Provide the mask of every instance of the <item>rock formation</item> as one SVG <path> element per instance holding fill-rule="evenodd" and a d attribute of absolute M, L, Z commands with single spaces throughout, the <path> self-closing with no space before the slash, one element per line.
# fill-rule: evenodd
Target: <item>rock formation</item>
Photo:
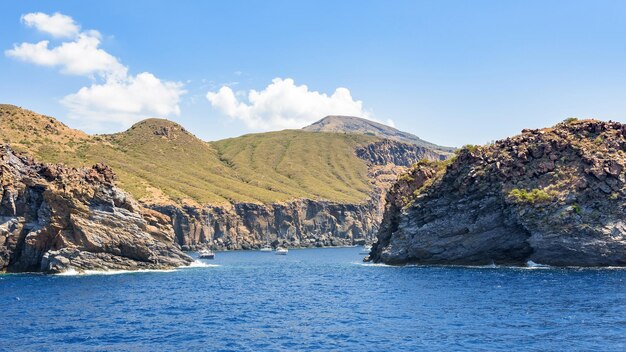
<path fill-rule="evenodd" d="M 60 272 L 68 270 L 153 269 L 171 268 L 188 264 L 193 260 L 183 253 L 174 242 L 174 233 L 166 216 L 141 206 L 130 196 L 113 185 L 114 173 L 101 163 L 89 169 L 68 168 L 53 164 L 40 164 L 31 159 L 15 153 L 6 145 L 1 145 L 0 151 L 0 271 L 17 272 L 31 271 Z"/>
<path fill-rule="evenodd" d="M 400 178 L 388 194 L 384 218 L 369 260 L 392 264 L 410 263 L 479 265 L 492 264 L 525 265 L 528 261 L 557 266 L 626 266 L 626 194 L 625 189 L 626 125 L 615 122 L 585 121 L 565 121 L 552 128 L 537 130 L 524 130 L 522 134 L 481 147 L 471 146 L 462 149 L 456 158 L 447 163 L 421 162 Z"/>
<path fill-rule="evenodd" d="M 176 235 L 176 241 L 186 250 L 208 247 L 219 249 L 246 249 L 259 248 L 265 245 L 292 247 L 309 247 L 344 246 L 363 243 L 374 239 L 382 213 L 374 204 L 353 205 L 303 199 L 289 202 L 269 204 L 237 203 L 226 206 L 208 206 L 201 208 L 187 206 L 183 207 L 171 206 L 153 206 L 154 209 L 171 217 Z"/>
<path fill-rule="evenodd" d="M 366 161 L 371 165 L 383 165 L 392 164 L 398 166 L 408 167 L 423 159 L 430 160 L 445 160 L 448 155 L 444 153 L 438 153 L 437 151 L 412 144 L 403 143 L 390 140 L 383 140 L 375 142 L 363 147 L 358 147 L 355 154 L 360 158 Z"/>

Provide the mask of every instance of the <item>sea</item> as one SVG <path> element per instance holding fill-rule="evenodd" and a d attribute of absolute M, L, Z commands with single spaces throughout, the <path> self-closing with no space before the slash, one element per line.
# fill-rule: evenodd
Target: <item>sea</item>
<path fill-rule="evenodd" d="M 361 248 L 325 248 L 321 249 L 291 249 L 285 257 L 271 252 L 249 251 L 217 252 L 214 260 L 198 260 L 190 267 L 167 271 L 65 273 L 61 275 L 21 274 L 0 274 L 0 351 L 626 351 L 626 269 L 554 268 L 538 265 L 523 268 L 507 267 L 406 266 L 399 267 L 362 263 Z"/>

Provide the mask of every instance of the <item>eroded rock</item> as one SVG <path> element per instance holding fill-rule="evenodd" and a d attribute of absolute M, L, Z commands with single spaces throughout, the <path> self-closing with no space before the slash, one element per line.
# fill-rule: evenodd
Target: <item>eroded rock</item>
<path fill-rule="evenodd" d="M 384 218 L 369 260 L 393 264 L 413 263 L 478 265 L 499 264 L 524 265 L 527 261 L 558 266 L 626 266 L 626 192 L 623 166 L 626 159 L 626 140 L 621 123 L 587 120 L 570 123 L 563 123 L 548 129 L 523 131 L 521 135 L 503 140 L 487 146 L 467 148 L 460 151 L 456 159 L 448 165 L 420 163 L 399 180 L 389 193 Z"/>
<path fill-rule="evenodd" d="M 1 145 L 0 153 L 0 270 L 14 272 L 33 271 L 56 272 L 72 269 L 78 270 L 139 269 L 161 269 L 187 265 L 192 261 L 174 242 L 174 233 L 167 217 L 142 207 L 129 195 L 114 186 L 114 173 L 106 166 L 100 163 L 89 169 L 78 169 L 49 164 L 44 165 L 15 153 L 7 145 Z"/>

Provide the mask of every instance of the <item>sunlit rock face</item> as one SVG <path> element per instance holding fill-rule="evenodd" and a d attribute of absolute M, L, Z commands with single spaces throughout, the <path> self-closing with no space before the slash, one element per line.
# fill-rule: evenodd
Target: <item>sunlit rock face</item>
<path fill-rule="evenodd" d="M 0 270 L 12 272 L 33 271 L 60 272 L 72 269 L 76 271 L 121 269 L 126 270 L 171 268 L 188 264 L 192 261 L 174 242 L 174 232 L 166 216 L 141 206 L 129 195 L 114 186 L 114 174 L 107 166 L 99 164 L 89 169 L 69 168 L 52 164 L 40 164 L 31 159 L 15 153 L 4 144 L 0 150 Z"/>

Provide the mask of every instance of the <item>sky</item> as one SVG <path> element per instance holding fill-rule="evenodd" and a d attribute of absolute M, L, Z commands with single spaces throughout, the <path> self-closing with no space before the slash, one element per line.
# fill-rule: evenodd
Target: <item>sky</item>
<path fill-rule="evenodd" d="M 16 1 L 0 3 L 0 103 L 9 103 L 57 118 L 70 126 L 92 133 L 120 132 L 139 120 L 150 117 L 161 117 L 176 121 L 204 140 L 216 140 L 254 132 L 303 127 L 330 114 L 355 115 L 382 122 L 442 145 L 482 144 L 519 133 L 523 129 L 549 126 L 570 117 L 626 121 L 626 1 L 529 1 L 347 1 L 131 1 Z"/>

